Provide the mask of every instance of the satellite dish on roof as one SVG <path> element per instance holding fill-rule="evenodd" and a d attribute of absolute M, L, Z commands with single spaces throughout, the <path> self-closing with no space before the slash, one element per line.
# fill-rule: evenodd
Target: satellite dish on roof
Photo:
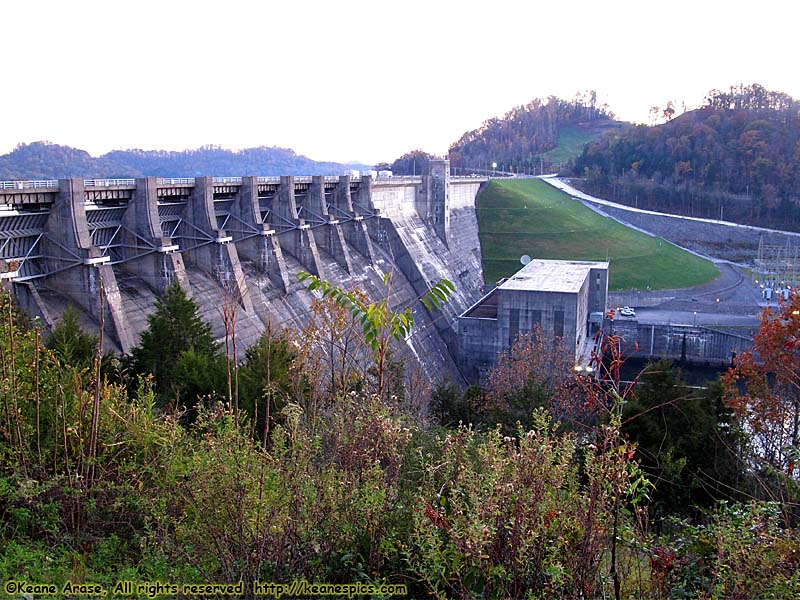
<path fill-rule="evenodd" d="M 528 254 L 521 256 L 520 261 L 522 265 L 526 265 L 531 262 L 531 258 Z"/>

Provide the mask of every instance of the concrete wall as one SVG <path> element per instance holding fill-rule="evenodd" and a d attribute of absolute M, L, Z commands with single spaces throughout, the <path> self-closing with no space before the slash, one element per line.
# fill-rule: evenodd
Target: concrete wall
<path fill-rule="evenodd" d="M 399 178 L 395 180 L 391 180 L 372 186 L 372 205 L 383 215 L 389 218 L 401 216 L 410 216 L 417 213 L 417 195 L 421 193 L 421 177 L 419 183 L 406 183 Z"/>
<path fill-rule="evenodd" d="M 609 333 L 621 337 L 621 349 L 623 356 L 653 359 L 665 358 L 703 364 L 724 366 L 730 364 L 733 353 L 739 354 L 752 348 L 752 339 L 745 335 L 699 326 L 643 324 L 633 320 L 615 320 L 610 324 Z"/>
<path fill-rule="evenodd" d="M 503 349 L 498 336 L 498 319 L 484 318 L 460 318 L 459 323 L 459 366 L 465 378 L 469 381 L 475 382 L 480 381 L 489 369 L 496 364 L 498 355 Z"/>
<path fill-rule="evenodd" d="M 575 351 L 576 360 L 585 361 L 585 353 L 592 344 L 589 328 L 590 312 L 604 312 L 607 289 L 607 268 L 589 268 L 581 272 L 582 282 L 576 291 L 546 291 L 549 286 L 542 281 L 530 282 L 520 286 L 519 282 L 535 278 L 529 274 L 524 276 L 524 269 L 506 283 L 495 288 L 459 317 L 459 338 L 458 361 L 464 375 L 472 382 L 479 382 L 487 371 L 497 364 L 498 355 L 509 351 L 519 336 L 538 328 L 544 338 L 561 338 L 566 348 Z M 565 274 L 561 271 L 570 267 L 566 264 L 557 266 L 549 265 L 550 272 L 538 271 L 551 284 Z M 561 288 L 575 290 L 575 285 Z"/>
<path fill-rule="evenodd" d="M 242 357 L 244 349 L 256 341 L 268 322 L 274 329 L 303 327 L 310 317 L 313 297 L 295 277 L 301 271 L 317 272 L 340 288 L 361 287 L 373 301 L 385 298 L 387 291 L 383 283 L 385 274 L 392 274 L 390 301 L 393 310 L 413 306 L 417 326 L 409 340 L 400 348 L 401 356 L 419 361 L 423 374 L 433 382 L 446 378 L 459 384 L 462 380 L 454 361 L 456 317 L 478 298 L 483 281 L 474 201 L 460 191 L 459 207 L 446 215 L 453 228 L 449 235 L 419 216 L 419 203 L 445 210 L 449 176 L 441 172 L 445 184 L 437 194 L 428 177 L 351 181 L 349 177 L 302 179 L 298 184 L 305 205 L 323 219 L 308 214 L 308 223 L 297 212 L 294 195 L 295 181 L 290 177 L 262 182 L 256 177 L 185 180 L 144 179 L 117 184 L 127 190 L 129 203 L 120 222 L 127 240 L 142 244 L 142 254 L 117 264 L 85 264 L 81 261 L 100 257 L 87 228 L 81 180 L 67 180 L 49 194 L 58 198 L 48 216 L 48 234 L 76 255 L 70 268 L 18 286 L 27 303 L 55 321 L 71 302 L 84 308 L 83 325 L 90 329 L 97 325 L 96 278 L 102 274 L 107 291 L 106 320 L 108 345 L 128 352 L 148 325 L 147 321 L 169 278 L 178 278 L 199 306 L 201 316 L 211 324 L 218 341 L 225 335 L 221 309 L 230 301 L 232 285 L 237 303 L 237 346 Z M 441 279 L 453 280 L 457 289 L 443 309 L 428 313 L 417 299 Z M 110 184 L 90 181 L 93 191 Z M 477 192 L 480 183 L 473 182 L 467 189 Z M 273 214 L 273 222 L 262 221 L 264 214 Z"/>
<path fill-rule="evenodd" d="M 588 316 L 588 291 L 589 279 L 587 278 L 580 293 L 561 293 L 526 290 L 506 290 L 498 288 L 481 300 L 480 306 L 497 301 L 497 318 L 480 317 L 481 308 L 475 311 L 475 316 L 463 316 L 458 319 L 458 362 L 464 375 L 470 382 L 479 382 L 496 363 L 499 355 L 508 351 L 516 340 L 518 336 L 531 331 L 538 326 L 543 336 L 553 338 L 556 334 L 557 311 L 561 313 L 563 338 L 567 347 L 573 342 L 576 347 L 586 338 L 586 320 Z"/>
<path fill-rule="evenodd" d="M 605 312 L 607 306 L 608 292 L 608 269 L 590 269 L 588 293 L 588 310 L 591 312 Z"/>
<path fill-rule="evenodd" d="M 475 204 L 475 200 L 482 184 L 480 181 L 472 181 L 466 180 L 454 181 L 451 177 L 449 191 L 449 205 L 451 212 L 458 209 L 467 208 L 474 209 Z"/>
<path fill-rule="evenodd" d="M 588 328 L 588 321 L 591 303 L 590 290 L 595 287 L 595 282 L 591 275 L 584 280 L 579 292 L 576 296 L 576 308 L 575 337 L 575 347 L 579 347 L 583 342 L 587 336 Z M 565 333 L 564 339 L 566 343 L 568 339 Z"/>
<path fill-rule="evenodd" d="M 538 322 L 544 336 L 551 337 L 556 336 L 557 312 L 563 312 L 563 332 L 561 337 L 566 340 L 577 339 L 579 329 L 584 329 L 585 325 L 579 326 L 578 315 L 579 308 L 578 295 L 571 293 L 563 293 L 522 290 L 506 290 L 498 289 L 498 324 L 499 338 L 506 349 L 512 341 L 511 331 L 515 324 L 511 321 L 512 310 L 519 311 L 517 325 L 519 333 L 531 331 Z M 585 299 L 583 303 L 585 308 Z"/>

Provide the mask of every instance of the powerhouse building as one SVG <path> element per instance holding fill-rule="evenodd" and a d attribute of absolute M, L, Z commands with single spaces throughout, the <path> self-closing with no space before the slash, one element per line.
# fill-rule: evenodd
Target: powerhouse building
<path fill-rule="evenodd" d="M 566 346 L 575 348 L 576 365 L 587 365 L 595 342 L 593 334 L 601 326 L 606 307 L 608 284 L 608 262 L 545 260 L 532 260 L 513 276 L 505 280 L 458 317 L 459 353 L 459 365 L 467 381 L 478 382 L 486 371 L 497 364 L 498 356 L 507 352 L 521 333 L 528 332 L 538 325 L 543 335 L 564 340 Z"/>

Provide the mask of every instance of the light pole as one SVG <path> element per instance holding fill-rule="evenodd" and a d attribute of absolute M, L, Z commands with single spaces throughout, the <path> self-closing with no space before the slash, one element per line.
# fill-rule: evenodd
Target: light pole
<path fill-rule="evenodd" d="M 497 164 L 498 163 L 494 162 L 492 164 L 493 173 L 493 177 L 496 177 L 496 172 Z"/>

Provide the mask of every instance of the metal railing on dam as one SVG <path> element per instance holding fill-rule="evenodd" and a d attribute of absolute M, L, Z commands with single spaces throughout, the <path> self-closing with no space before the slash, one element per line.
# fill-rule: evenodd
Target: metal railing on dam
<path fill-rule="evenodd" d="M 7 190 L 20 190 L 46 188 L 58 188 L 58 180 L 36 180 L 34 181 L 0 181 L 0 189 Z"/>
<path fill-rule="evenodd" d="M 58 189 L 60 180 L 54 179 L 52 180 L 18 180 L 0 181 L 0 190 Z M 99 179 L 83 179 L 84 187 L 136 187 L 136 178 L 101 178 Z M 423 180 L 422 176 L 394 176 L 371 178 L 375 184 L 420 184 Z M 194 185 L 195 177 L 172 178 L 160 177 L 156 179 L 158 185 Z M 241 185 L 243 178 L 239 176 L 213 176 L 213 183 L 220 184 Z M 451 176 L 450 182 L 480 182 L 487 181 L 489 177 Z M 260 183 L 280 183 L 281 176 L 258 176 L 256 180 Z M 311 183 L 313 176 L 298 175 L 293 177 L 295 182 L 302 183 Z M 340 176 L 324 176 L 324 182 L 329 183 L 339 182 Z M 361 181 L 362 177 L 349 177 L 352 182 Z"/>

